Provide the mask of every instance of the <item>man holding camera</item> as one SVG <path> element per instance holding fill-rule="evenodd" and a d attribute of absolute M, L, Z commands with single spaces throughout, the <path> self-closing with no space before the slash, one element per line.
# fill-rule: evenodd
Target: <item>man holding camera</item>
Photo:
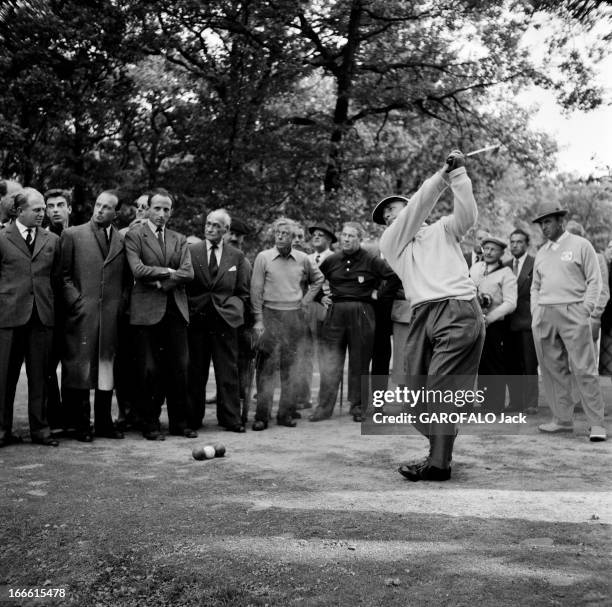
<path fill-rule="evenodd" d="M 485 389 L 487 395 L 484 407 L 487 412 L 501 413 L 505 406 L 505 382 L 501 377 L 505 372 L 505 363 L 503 353 L 503 344 L 506 330 L 505 317 L 516 309 L 517 293 L 517 282 L 516 277 L 510 268 L 502 264 L 501 259 L 507 245 L 502 239 L 487 235 L 481 242 L 483 260 L 472 265 L 470 275 L 477 288 L 478 298 L 483 313 L 486 330 L 484 345 L 479 367 L 479 387 Z"/>
<path fill-rule="evenodd" d="M 470 180 L 466 173 L 464 155 L 459 151 L 453 151 L 447 158 L 444 167 L 425 182 L 404 207 L 396 205 L 398 215 L 381 236 L 380 248 L 388 263 L 401 279 L 406 295 L 413 307 L 406 345 L 406 370 L 408 376 L 427 376 L 427 388 L 435 389 L 446 381 L 446 376 L 461 376 L 452 380 L 462 382 L 462 387 L 469 389 L 473 386 L 483 345 L 485 331 L 483 317 L 459 242 L 477 220 L 477 209 Z M 429 439 L 430 447 L 428 456 L 422 460 L 400 466 L 399 472 L 411 481 L 444 481 L 450 479 L 452 453 L 457 430 L 454 424 L 428 423 L 414 423 L 416 429 Z M 430 225 L 424 223 L 448 186 L 453 194 L 453 213 L 442 217 Z M 390 202 L 387 197 L 377 205 L 385 207 Z"/>

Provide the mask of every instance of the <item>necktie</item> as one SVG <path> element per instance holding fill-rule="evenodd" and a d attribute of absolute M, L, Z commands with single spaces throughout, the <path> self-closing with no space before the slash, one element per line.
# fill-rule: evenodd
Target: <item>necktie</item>
<path fill-rule="evenodd" d="M 163 227 L 158 227 L 156 231 L 158 241 L 161 249 L 162 255 L 165 262 L 165 246 L 163 236 Z"/>
<path fill-rule="evenodd" d="M 218 267 L 216 255 L 217 244 L 211 243 L 209 255 L 210 255 L 209 260 L 209 272 L 212 279 L 216 278 Z"/>
<path fill-rule="evenodd" d="M 518 275 L 518 271 L 519 261 L 516 257 L 513 261 L 513 273 L 516 275 Z"/>
<path fill-rule="evenodd" d="M 34 239 L 32 233 L 32 228 L 29 228 L 25 231 L 27 231 L 27 235 L 25 241 L 27 246 L 31 253 L 33 252 L 33 247 Z"/>
<path fill-rule="evenodd" d="M 319 254 L 317 254 L 315 258 L 315 262 L 318 267 L 319 265 L 321 255 Z"/>

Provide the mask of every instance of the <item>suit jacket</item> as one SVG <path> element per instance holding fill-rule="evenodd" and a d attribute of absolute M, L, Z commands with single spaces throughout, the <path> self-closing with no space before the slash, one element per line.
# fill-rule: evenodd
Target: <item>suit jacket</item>
<path fill-rule="evenodd" d="M 246 261 L 244 253 L 224 242 L 216 278 L 212 280 L 209 271 L 206 240 L 189 245 L 194 272 L 194 280 L 186 286 L 190 315 L 202 313 L 211 302 L 221 317 L 232 327 L 236 328 L 244 324 L 244 311 L 249 299 L 250 271 L 250 265 Z"/>
<path fill-rule="evenodd" d="M 507 316 L 507 320 L 510 331 L 520 331 L 531 330 L 530 292 L 533 275 L 534 256 L 527 254 L 519 275 L 517 278 L 517 305 L 515 311 Z M 513 259 L 512 259 L 502 265 L 512 269 Z"/>
<path fill-rule="evenodd" d="M 14 221 L 0 231 L 0 328 L 13 328 L 25 325 L 31 317 L 34 303 L 39 317 L 43 325 L 50 327 L 54 326 L 55 318 L 54 294 L 60 283 L 60 256 L 59 237 L 42 229 L 37 227 L 33 253 L 30 252 Z"/>
<path fill-rule="evenodd" d="M 126 256 L 134 278 L 134 283 L 130 306 L 130 324 L 148 326 L 156 324 L 161 321 L 166 311 L 168 298 L 173 297 L 177 307 L 187 323 L 189 319 L 188 304 L 184 285 L 193 279 L 194 274 L 190 254 L 185 236 L 169 229 L 165 229 L 165 252 L 162 251 L 156 236 L 146 223 L 131 228 L 125 235 Z M 177 271 L 167 278 L 167 267 Z"/>
<path fill-rule="evenodd" d="M 123 309 L 129 284 L 126 279 L 129 271 L 126 265 L 123 238 L 116 229 L 112 226 L 110 248 L 106 243 L 105 235 L 92 221 L 82 225 L 65 229 L 61 237 L 62 287 L 65 320 L 64 345 L 62 356 L 62 384 L 68 388 L 83 389 L 97 388 L 110 391 L 114 386 L 113 367 L 117 344 L 119 316 Z"/>
<path fill-rule="evenodd" d="M 472 267 L 473 263 L 473 250 L 470 250 L 468 253 L 464 253 L 463 255 L 469 269 Z"/>

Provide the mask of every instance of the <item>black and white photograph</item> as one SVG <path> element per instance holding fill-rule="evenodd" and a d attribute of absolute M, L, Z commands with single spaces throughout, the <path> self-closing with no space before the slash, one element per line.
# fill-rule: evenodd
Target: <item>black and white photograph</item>
<path fill-rule="evenodd" d="M 612 1 L 601 0 L 0 0 L 0 605 L 99 607 L 490 607 L 597 607 L 612 604 L 612 452 L 607 434 L 612 397 Z"/>

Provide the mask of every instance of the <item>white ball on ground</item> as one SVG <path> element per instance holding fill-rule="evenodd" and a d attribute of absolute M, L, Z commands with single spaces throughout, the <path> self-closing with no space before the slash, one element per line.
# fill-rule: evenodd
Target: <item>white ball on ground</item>
<path fill-rule="evenodd" d="M 210 445 L 206 445 L 203 449 L 204 455 L 206 459 L 213 459 L 215 456 L 215 449 L 214 447 Z"/>

